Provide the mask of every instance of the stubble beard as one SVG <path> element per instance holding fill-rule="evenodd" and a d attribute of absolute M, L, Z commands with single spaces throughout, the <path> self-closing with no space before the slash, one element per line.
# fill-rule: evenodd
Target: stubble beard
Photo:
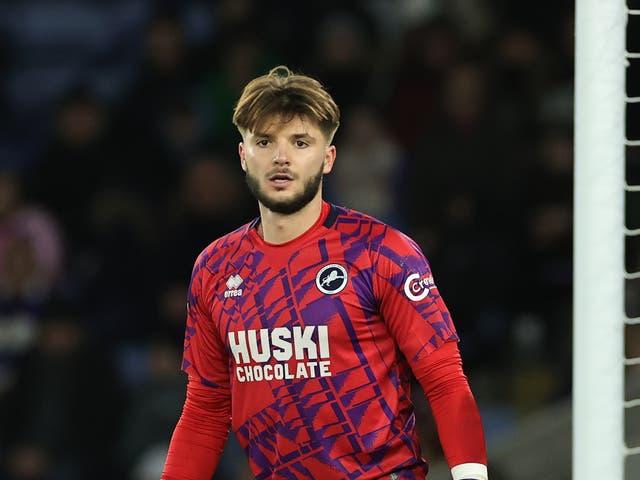
<path fill-rule="evenodd" d="M 247 170 L 245 179 L 249 189 L 258 202 L 271 211 L 278 214 L 289 215 L 299 211 L 311 202 L 319 191 L 322 183 L 323 173 L 322 168 L 306 181 L 301 192 L 286 200 L 277 200 L 269 196 L 265 191 L 261 189 L 259 180 Z"/>

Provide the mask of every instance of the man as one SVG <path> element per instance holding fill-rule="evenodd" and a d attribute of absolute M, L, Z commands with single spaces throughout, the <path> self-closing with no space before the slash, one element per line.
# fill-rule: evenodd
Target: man
<path fill-rule="evenodd" d="M 424 389 L 434 415 L 443 449 L 454 479 L 487 480 L 484 434 L 478 410 L 462 368 L 455 328 L 436 287 L 428 263 L 418 246 L 407 236 L 369 216 L 322 201 L 322 178 L 332 170 L 337 150 L 331 143 L 339 123 L 339 108 L 318 81 L 280 66 L 247 84 L 235 108 L 233 120 L 243 138 L 238 151 L 249 188 L 258 200 L 260 218 L 211 243 L 196 259 L 189 291 L 183 370 L 188 374 L 187 397 L 169 449 L 162 480 L 209 480 L 215 470 L 229 432 L 232 427 L 257 479 L 424 479 L 429 467 L 421 454 L 409 389 L 411 372 Z"/>

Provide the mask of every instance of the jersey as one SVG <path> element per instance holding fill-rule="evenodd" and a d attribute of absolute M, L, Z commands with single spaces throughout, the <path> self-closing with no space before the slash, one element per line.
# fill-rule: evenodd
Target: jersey
<path fill-rule="evenodd" d="M 427 260 L 412 238 L 367 215 L 323 202 L 322 216 L 305 234 L 287 243 L 273 246 L 257 235 L 256 220 L 213 242 L 199 255 L 194 267 L 188 295 L 188 316 L 182 368 L 190 378 L 210 387 L 230 389 L 232 406 L 232 428 L 248 457 L 250 466 L 257 479 L 321 478 L 325 479 L 424 478 L 429 468 L 420 451 L 410 393 L 410 372 L 445 342 L 458 340 L 453 321 L 437 289 Z"/>

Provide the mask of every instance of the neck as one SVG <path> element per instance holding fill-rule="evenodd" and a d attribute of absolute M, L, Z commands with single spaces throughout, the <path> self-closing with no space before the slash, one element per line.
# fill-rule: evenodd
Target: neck
<path fill-rule="evenodd" d="M 266 242 L 274 244 L 282 244 L 297 238 L 311 228 L 321 215 L 322 207 L 322 198 L 319 194 L 316 198 L 300 210 L 292 214 L 279 214 L 268 209 L 261 204 L 259 205 L 261 221 L 258 227 L 258 233 Z"/>

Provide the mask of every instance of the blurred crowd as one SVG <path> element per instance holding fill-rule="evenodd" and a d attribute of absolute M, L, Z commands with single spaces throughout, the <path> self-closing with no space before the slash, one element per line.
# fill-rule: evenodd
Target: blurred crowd
<path fill-rule="evenodd" d="M 257 207 L 245 188 L 237 154 L 238 134 L 231 122 L 233 105 L 246 81 L 281 63 L 322 80 L 342 109 L 342 123 L 335 140 L 338 154 L 335 170 L 325 180 L 327 200 L 372 214 L 411 235 L 423 247 L 459 331 L 465 366 L 482 412 L 489 444 L 528 414 L 569 395 L 571 366 L 571 253 L 573 138 L 573 1 L 543 1 L 527 8 L 506 0 L 379 0 L 306 2 L 246 0 L 160 2 L 148 0 L 4 0 L 0 28 L 0 65 L 4 72 L 0 94 L 0 302 L 0 480 L 103 479 L 156 480 L 184 397 L 185 377 L 179 372 L 185 315 L 185 294 L 195 256 L 212 240 L 257 216 Z M 232 437 L 216 478 L 248 478 L 241 452 Z M 427 458 L 442 458 L 425 400 L 417 397 Z"/>

